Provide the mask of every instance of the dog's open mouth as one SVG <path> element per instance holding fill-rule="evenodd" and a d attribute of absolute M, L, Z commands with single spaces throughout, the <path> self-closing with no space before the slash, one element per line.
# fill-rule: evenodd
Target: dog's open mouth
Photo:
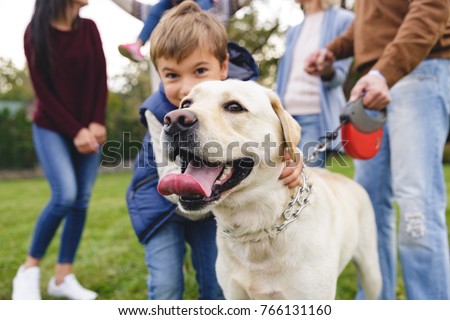
<path fill-rule="evenodd" d="M 182 149 L 179 152 L 182 167 L 181 174 L 170 174 L 163 177 L 158 184 L 158 191 L 163 195 L 177 194 L 180 198 L 180 202 L 188 207 L 195 208 L 200 208 L 211 202 L 218 200 L 222 193 L 235 187 L 249 175 L 253 168 L 254 162 L 251 158 L 241 158 L 225 163 L 213 163 L 195 158 L 193 154 Z"/>

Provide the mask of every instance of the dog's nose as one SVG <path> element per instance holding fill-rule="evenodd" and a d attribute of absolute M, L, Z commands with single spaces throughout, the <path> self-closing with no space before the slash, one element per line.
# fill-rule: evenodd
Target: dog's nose
<path fill-rule="evenodd" d="M 173 134 L 178 132 L 185 131 L 191 129 L 197 123 L 197 119 L 196 115 L 192 111 L 184 109 L 175 110 L 170 112 L 165 116 L 164 121 L 164 129 L 166 133 Z"/>

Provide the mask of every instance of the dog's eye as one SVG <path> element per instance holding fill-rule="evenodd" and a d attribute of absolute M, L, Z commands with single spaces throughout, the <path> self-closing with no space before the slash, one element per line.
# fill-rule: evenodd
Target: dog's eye
<path fill-rule="evenodd" d="M 180 108 L 180 109 L 189 108 L 191 106 L 192 102 L 191 100 L 186 100 L 182 101 Z"/>
<path fill-rule="evenodd" d="M 234 101 L 232 102 L 230 102 L 224 105 L 224 109 L 228 111 L 237 113 L 240 112 L 246 111 L 247 110 L 238 103 Z"/>

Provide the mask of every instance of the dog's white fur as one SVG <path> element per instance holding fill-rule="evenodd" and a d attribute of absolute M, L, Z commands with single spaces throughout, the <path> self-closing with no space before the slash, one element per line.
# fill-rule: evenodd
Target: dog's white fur
<path fill-rule="evenodd" d="M 199 122 L 198 133 L 203 143 L 214 141 L 220 144 L 225 151 L 231 143 L 252 145 L 247 150 L 247 154 L 240 148 L 234 148 L 228 155 L 218 156 L 219 161 L 225 161 L 249 155 L 258 160 L 250 175 L 237 186 L 224 194 L 220 200 L 200 212 L 190 212 L 179 208 L 187 214 L 196 215 L 212 209 L 217 219 L 218 229 L 217 239 L 218 257 L 216 266 L 218 279 L 227 299 L 335 299 L 337 277 L 350 260 L 354 261 L 367 299 L 376 299 L 381 289 L 381 275 L 378 262 L 376 231 L 373 210 L 368 196 L 364 189 L 352 180 L 323 169 L 303 169 L 311 188 L 310 203 L 302 212 L 298 219 L 288 225 L 278 234 L 274 234 L 273 227 L 283 222 L 282 214 L 294 192 L 282 184 L 278 178 L 285 165 L 278 148 L 270 148 L 270 152 L 261 147 L 267 134 L 279 145 L 288 140 L 296 146 L 300 137 L 300 128 L 293 118 L 283 109 L 277 96 L 271 91 L 255 83 L 233 80 L 205 82 L 195 87 L 187 97 L 193 104 L 188 108 L 197 116 Z M 225 106 L 234 100 L 245 108 L 245 112 L 229 112 Z M 232 237 L 225 235 L 224 230 L 231 232 Z M 291 156 L 295 148 L 289 148 Z M 275 164 L 270 166 L 269 160 Z"/>

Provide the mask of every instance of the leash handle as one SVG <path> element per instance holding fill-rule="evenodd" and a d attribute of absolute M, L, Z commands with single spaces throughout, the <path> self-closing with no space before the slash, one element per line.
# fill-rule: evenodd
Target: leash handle
<path fill-rule="evenodd" d="M 377 111 L 373 110 L 365 110 L 362 100 L 362 96 L 355 101 L 353 102 L 347 102 L 341 115 L 340 116 L 341 124 L 350 122 L 357 130 L 363 133 L 372 133 L 383 127 L 386 121 L 387 117 L 387 113 L 386 109 Z M 371 113 L 376 112 L 376 116 L 371 116 L 367 111 Z"/>
<path fill-rule="evenodd" d="M 325 139 L 323 143 L 318 143 L 313 147 L 313 151 L 303 160 L 306 164 L 317 160 L 320 152 L 325 152 L 327 148 L 331 143 L 332 141 L 336 139 L 342 126 L 351 123 L 359 132 L 366 133 L 373 133 L 383 127 L 387 119 L 387 113 L 386 109 L 378 111 L 373 110 L 373 112 L 377 112 L 377 116 L 373 117 L 369 115 L 363 104 L 362 100 L 363 96 L 362 96 L 353 102 L 348 102 L 340 116 L 340 125 L 333 132 L 329 132 L 324 136 L 320 137 L 319 140 Z"/>

